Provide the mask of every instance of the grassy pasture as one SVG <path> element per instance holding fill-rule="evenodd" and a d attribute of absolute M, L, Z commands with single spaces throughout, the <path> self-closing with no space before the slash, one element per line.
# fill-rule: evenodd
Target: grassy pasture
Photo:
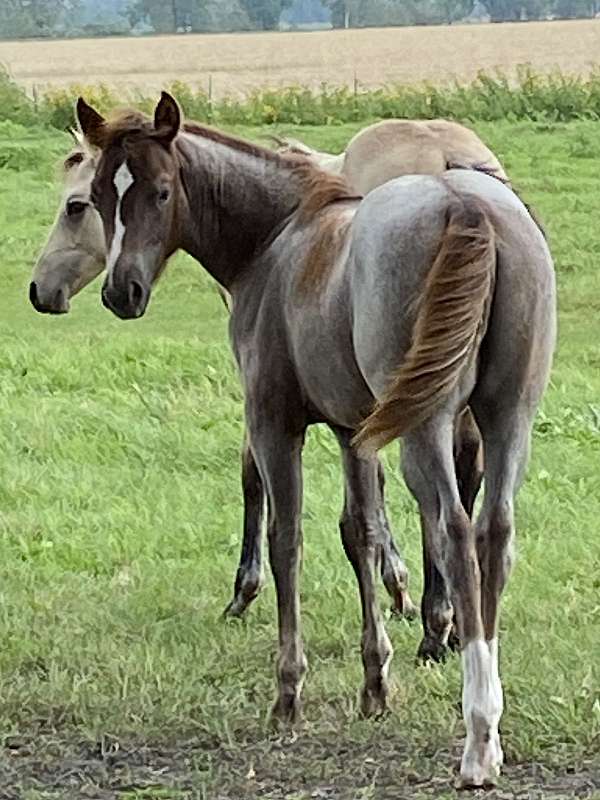
<path fill-rule="evenodd" d="M 189 258 L 177 257 L 157 290 L 144 320 L 122 324 L 100 306 L 97 283 L 75 300 L 70 316 L 51 319 L 34 314 L 25 297 L 32 263 L 54 213 L 57 197 L 55 161 L 70 143 L 59 134 L 25 133 L 12 126 L 0 139 L 1 182 L 0 365 L 0 793 L 1 798 L 179 798 L 307 800 L 311 798 L 449 798 L 461 732 L 459 660 L 428 670 L 413 663 L 420 628 L 393 620 L 387 626 L 395 649 L 391 714 L 378 722 L 357 719 L 356 694 L 361 680 L 359 604 L 354 579 L 337 537 L 337 519 L 341 504 L 340 472 L 334 439 L 323 429 L 310 432 L 305 459 L 305 561 L 302 588 L 304 631 L 310 669 L 304 692 L 306 723 L 293 735 L 273 735 L 264 724 L 272 695 L 276 634 L 274 594 L 271 581 L 242 624 L 224 623 L 219 616 L 230 596 L 241 528 L 238 455 L 242 431 L 241 394 L 227 343 L 225 310 L 209 280 Z M 546 223 L 556 261 L 560 299 L 560 341 L 552 382 L 537 422 L 532 462 L 517 504 L 519 558 L 505 598 L 502 625 L 502 666 L 507 703 L 502 729 L 507 757 L 506 781 L 495 797 L 600 797 L 600 536 L 600 333 L 600 233 L 600 141 L 595 124 L 502 124 L 477 126 Z M 398 476 L 395 448 L 386 451 L 391 518 L 411 569 L 413 596 L 420 592 L 420 546 L 415 508 Z M 340 148 L 357 127 L 299 128 L 296 135 L 321 148 Z M 237 130 L 257 138 L 260 129 Z"/>
<path fill-rule="evenodd" d="M 351 85 L 356 77 L 363 86 L 374 87 L 393 82 L 409 84 L 425 80 L 440 84 L 456 78 L 470 81 L 480 69 L 514 74 L 517 65 L 530 62 L 538 72 L 558 68 L 567 73 L 587 71 L 600 52 L 600 24 L 594 20 L 565 21 L 474 25 L 305 32 L 170 36 L 52 41 L 0 42 L 0 63 L 7 67 L 16 80 L 31 90 L 33 86 L 63 87 L 73 83 L 94 84 L 102 82 L 118 87 L 156 92 L 175 79 L 206 89 L 210 74 L 215 97 L 249 92 L 260 86 L 278 87 L 296 83 L 317 90 L 322 83 Z"/>

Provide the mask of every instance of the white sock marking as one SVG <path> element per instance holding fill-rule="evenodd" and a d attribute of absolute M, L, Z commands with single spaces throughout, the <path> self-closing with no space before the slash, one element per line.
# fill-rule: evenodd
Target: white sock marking
<path fill-rule="evenodd" d="M 123 161 L 114 176 L 113 182 L 117 193 L 117 198 L 115 211 L 114 230 L 111 245 L 107 259 L 107 271 L 110 276 L 118 259 L 121 253 L 126 228 L 121 219 L 121 208 L 123 197 L 130 186 L 134 183 L 134 179 L 129 169 L 126 161 Z"/>
<path fill-rule="evenodd" d="M 503 693 L 499 675 L 498 656 L 498 643 L 496 638 L 488 642 L 477 640 L 468 643 L 462 652 L 463 670 L 463 713 L 467 734 L 461 770 L 462 779 L 475 785 L 481 785 L 497 776 L 502 760 L 498 726 L 503 709 Z"/>

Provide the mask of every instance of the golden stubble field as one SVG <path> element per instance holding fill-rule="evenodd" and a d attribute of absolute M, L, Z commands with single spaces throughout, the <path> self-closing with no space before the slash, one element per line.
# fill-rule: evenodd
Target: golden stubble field
<path fill-rule="evenodd" d="M 244 93 L 257 87 L 301 84 L 316 88 L 323 82 L 331 84 L 351 84 L 356 76 L 361 85 L 371 87 L 392 82 L 412 83 L 425 80 L 440 83 L 454 78 L 469 79 L 480 69 L 514 72 L 518 64 L 531 63 L 537 70 L 550 70 L 555 67 L 567 72 L 586 72 L 600 57 L 600 20 L 438 27 L 396 28 L 309 32 L 167 36 L 150 38 L 100 39 L 42 42 L 0 42 L 0 63 L 7 67 L 14 78 L 30 89 L 34 86 L 107 83 L 118 87 L 157 90 L 175 79 L 206 87 L 211 76 L 215 96 Z"/>

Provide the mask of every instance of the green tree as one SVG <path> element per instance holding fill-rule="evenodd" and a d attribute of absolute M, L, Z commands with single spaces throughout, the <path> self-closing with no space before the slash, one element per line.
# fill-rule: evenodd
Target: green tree
<path fill-rule="evenodd" d="M 43 35 L 49 34 L 64 14 L 72 12 L 80 5 L 79 0 L 1 0 L 0 5 L 0 30 L 4 36 L 12 37 Z"/>
<path fill-rule="evenodd" d="M 177 0 L 139 0 L 134 0 L 128 8 L 127 15 L 131 25 L 134 26 L 142 20 L 147 18 L 154 29 L 158 33 L 162 33 L 175 32 L 176 25 Z"/>
<path fill-rule="evenodd" d="M 247 13 L 255 28 L 263 30 L 272 30 L 277 28 L 282 10 L 291 5 L 292 0 L 241 0 L 241 4 Z"/>
<path fill-rule="evenodd" d="M 520 19 L 521 11 L 523 4 L 520 0 L 484 0 L 484 3 L 488 9 L 493 22 L 508 21 L 512 21 Z"/>
<path fill-rule="evenodd" d="M 445 22 L 449 24 L 455 21 L 463 18 L 471 11 L 473 4 L 472 0 L 439 0 L 438 5 L 441 17 L 441 21 Z"/>
<path fill-rule="evenodd" d="M 192 7 L 190 20 L 193 31 L 216 31 L 249 30 L 253 27 L 245 8 L 240 4 L 239 0 L 187 0 Z"/>
<path fill-rule="evenodd" d="M 324 5 L 331 9 L 331 19 L 333 27 L 339 28 L 348 27 L 355 27 L 361 24 L 365 7 L 363 0 L 324 0 Z M 376 0 L 375 5 L 379 6 L 382 0 Z M 373 10 L 373 2 L 371 2 L 371 17 Z"/>
<path fill-rule="evenodd" d="M 589 0 L 556 0 L 554 11 L 557 17 L 566 18 L 592 17 L 597 12 L 596 3 Z"/>

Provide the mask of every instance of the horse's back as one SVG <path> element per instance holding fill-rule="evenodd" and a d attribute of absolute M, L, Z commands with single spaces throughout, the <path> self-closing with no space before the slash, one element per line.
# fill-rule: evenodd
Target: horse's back
<path fill-rule="evenodd" d="M 350 184 L 361 194 L 366 194 L 388 180 L 408 174 L 438 175 L 444 172 L 449 164 L 469 168 L 484 166 L 492 173 L 503 180 L 508 180 L 505 171 L 497 158 L 473 131 L 457 123 L 444 120 L 387 120 L 370 126 L 357 134 L 348 144 L 344 165 L 344 173 Z"/>

